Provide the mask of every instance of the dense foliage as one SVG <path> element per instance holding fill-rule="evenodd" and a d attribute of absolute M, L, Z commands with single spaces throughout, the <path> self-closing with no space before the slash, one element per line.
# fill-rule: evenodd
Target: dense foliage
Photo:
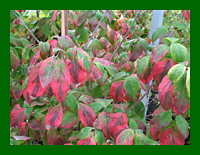
<path fill-rule="evenodd" d="M 17 145 L 184 145 L 189 135 L 190 103 L 190 10 L 165 10 L 163 25 L 154 32 L 151 39 L 149 35 L 152 15 L 152 10 L 68 10 L 68 35 L 61 36 L 61 10 L 44 10 L 29 14 L 28 10 L 16 10 L 10 13 L 10 145 Z M 157 91 L 158 107 L 153 113 L 150 120 L 146 119 L 145 107 L 141 100 L 150 93 L 151 88 Z M 160 38 L 159 46 L 149 44 Z M 147 92 L 141 95 L 141 90 Z"/>

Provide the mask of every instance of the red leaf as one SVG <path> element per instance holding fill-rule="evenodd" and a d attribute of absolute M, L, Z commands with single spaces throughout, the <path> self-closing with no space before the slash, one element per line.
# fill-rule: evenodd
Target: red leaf
<path fill-rule="evenodd" d="M 103 112 L 99 113 L 98 117 L 94 122 L 94 127 L 98 129 L 102 130 L 102 132 L 103 132 L 105 137 L 108 139 L 110 138 L 108 131 L 108 122 L 110 118 L 110 114 L 104 113 L 106 112 Z"/>
<path fill-rule="evenodd" d="M 30 58 L 30 65 L 31 65 L 35 64 L 40 57 L 40 51 L 37 51 L 34 55 L 34 56 Z"/>
<path fill-rule="evenodd" d="M 114 64 L 114 63 L 107 60 L 103 58 L 99 58 L 95 57 L 93 61 L 93 62 L 97 62 L 101 63 L 101 64 L 106 66 L 109 65 Z"/>
<path fill-rule="evenodd" d="M 23 124 L 25 117 L 24 109 L 21 108 L 19 104 L 16 104 L 12 110 L 10 114 L 10 123 L 11 127 L 20 127 L 21 125 L 22 122 Z"/>
<path fill-rule="evenodd" d="M 15 10 L 18 12 L 25 12 L 27 10 Z"/>
<path fill-rule="evenodd" d="M 74 144 L 68 143 L 63 144 L 66 145 L 72 145 Z"/>
<path fill-rule="evenodd" d="M 23 91 L 23 95 L 24 97 L 26 102 L 31 103 L 32 101 L 32 100 L 28 91 L 27 86 Z"/>
<path fill-rule="evenodd" d="M 102 47 L 108 52 L 108 50 L 111 44 L 109 42 L 106 38 L 101 38 L 100 41 Z"/>
<path fill-rule="evenodd" d="M 10 60 L 11 68 L 16 71 L 18 66 L 19 66 L 20 62 L 20 60 L 12 50 L 10 50 Z"/>
<path fill-rule="evenodd" d="M 188 22 L 190 19 L 190 10 L 182 10 L 182 14 L 186 19 Z"/>
<path fill-rule="evenodd" d="M 162 44 L 160 45 L 159 45 L 154 48 L 153 47 L 152 53 L 150 59 L 151 62 L 156 62 L 163 58 L 166 54 L 167 52 L 168 54 L 169 48 L 167 45 Z"/>
<path fill-rule="evenodd" d="M 167 129 L 162 130 L 160 134 L 160 145 L 184 145 L 185 141 L 185 140 L 175 129 L 171 124 Z"/>
<path fill-rule="evenodd" d="M 102 71 L 101 73 L 100 69 L 97 68 L 96 65 L 93 65 L 92 70 L 91 74 L 90 72 L 90 77 L 91 77 L 93 81 L 95 81 L 99 80 L 102 76 Z"/>
<path fill-rule="evenodd" d="M 158 91 L 158 95 L 161 106 L 166 110 L 168 110 L 172 108 L 172 96 L 173 88 L 172 83 L 168 78 L 167 74 L 163 79 L 161 83 L 159 84 Z"/>
<path fill-rule="evenodd" d="M 78 109 L 78 114 L 79 118 L 84 126 L 86 127 L 88 126 L 93 127 L 93 124 L 96 118 L 96 115 L 93 109 L 90 107 L 84 104 L 80 103 Z"/>
<path fill-rule="evenodd" d="M 157 128 L 153 125 L 155 124 L 151 125 L 150 126 L 150 133 L 153 139 L 155 140 L 159 139 L 160 133 L 160 131 L 156 129 Z"/>
<path fill-rule="evenodd" d="M 53 50 L 57 45 L 58 41 L 54 39 L 48 41 L 50 45 L 50 47 L 51 45 Z"/>
<path fill-rule="evenodd" d="M 117 137 L 115 141 L 115 144 L 118 145 L 133 145 L 134 131 L 131 129 L 126 129 L 122 131 Z"/>
<path fill-rule="evenodd" d="M 70 74 L 70 78 L 72 86 L 76 87 L 74 86 L 78 85 L 76 86 L 82 86 L 87 82 L 89 78 L 89 74 L 80 67 L 78 63 L 74 62 L 71 61 L 67 59 L 65 62 L 65 63 L 69 69 Z"/>
<path fill-rule="evenodd" d="M 185 113 L 190 106 L 190 100 L 191 99 L 187 98 L 186 99 L 178 95 L 176 97 L 175 95 L 172 99 L 172 106 L 174 111 L 177 115 L 181 115 Z"/>
<path fill-rule="evenodd" d="M 110 43 L 113 44 L 117 43 L 118 33 L 118 32 L 113 30 L 108 27 L 107 28 L 107 36 Z"/>
<path fill-rule="evenodd" d="M 16 19 L 13 21 L 15 25 L 19 25 L 20 23 L 20 19 Z"/>
<path fill-rule="evenodd" d="M 52 21 L 53 23 L 56 19 L 58 12 L 56 9 L 53 14 L 51 22 Z"/>
<path fill-rule="evenodd" d="M 45 123 L 46 129 L 49 130 L 56 129 L 62 122 L 63 117 L 63 113 L 61 104 L 59 104 L 55 106 L 47 113 Z"/>
<path fill-rule="evenodd" d="M 25 136 L 26 134 L 26 122 L 22 122 L 20 126 L 20 136 Z"/>
<path fill-rule="evenodd" d="M 40 128 L 40 121 L 36 119 L 33 119 L 29 121 L 28 124 L 31 129 L 35 130 L 39 130 Z"/>
<path fill-rule="evenodd" d="M 117 102 L 120 102 L 124 100 L 125 92 L 124 85 L 123 87 L 124 81 L 119 81 L 121 82 L 112 83 L 111 87 L 110 88 L 110 94 L 112 98 L 113 99 Z"/>
<path fill-rule="evenodd" d="M 127 128 L 128 128 L 128 118 L 126 114 L 124 113 L 114 113 L 114 114 L 110 116 L 110 119 L 108 123 L 108 130 L 110 134 L 113 138 L 117 138 L 115 137 L 122 131 Z"/>
<path fill-rule="evenodd" d="M 56 138 L 58 135 L 58 131 L 56 130 L 50 130 L 52 131 L 47 131 L 46 133 L 46 137 L 48 145 L 54 145 L 54 142 Z"/>
<path fill-rule="evenodd" d="M 18 83 L 13 86 L 12 87 L 11 94 L 12 92 L 13 97 L 17 100 L 21 97 L 22 93 L 22 86 Z"/>
<path fill-rule="evenodd" d="M 175 62 L 173 60 L 169 59 L 164 59 L 164 60 L 156 62 L 154 64 L 152 71 L 153 78 L 156 82 L 156 83 L 158 86 L 164 77 L 168 72 L 171 67 L 175 65 Z"/>
<path fill-rule="evenodd" d="M 79 140 L 77 143 L 77 145 L 96 145 L 96 143 L 92 137 L 87 137 L 89 138 Z"/>
<path fill-rule="evenodd" d="M 32 98 L 36 98 L 41 96 L 41 94 L 42 96 L 46 88 L 43 88 L 40 83 L 39 76 L 39 69 L 43 61 L 41 61 L 38 63 L 30 69 L 28 73 L 29 77 L 27 87 L 29 93 Z"/>
<path fill-rule="evenodd" d="M 46 59 L 43 61 L 39 70 L 39 76 L 40 82 L 43 88 L 47 86 L 48 86 L 49 83 L 53 80 L 55 73 L 55 62 L 53 57 L 53 56 Z"/>

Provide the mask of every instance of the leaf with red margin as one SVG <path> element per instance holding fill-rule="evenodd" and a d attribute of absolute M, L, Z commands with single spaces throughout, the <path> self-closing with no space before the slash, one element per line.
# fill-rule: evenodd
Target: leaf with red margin
<path fill-rule="evenodd" d="M 20 126 L 20 136 L 25 136 L 26 134 L 26 122 L 22 122 Z"/>
<path fill-rule="evenodd" d="M 190 19 L 190 10 L 182 10 L 182 14 L 186 19 L 188 22 Z"/>
<path fill-rule="evenodd" d="M 89 78 L 89 74 L 80 67 L 78 63 L 74 62 L 71 61 L 67 59 L 65 62 L 66 65 L 69 69 L 70 75 L 70 79 L 72 86 L 76 87 L 76 85 L 81 86 L 82 86 L 87 82 Z"/>
<path fill-rule="evenodd" d="M 12 110 L 10 114 L 10 123 L 11 127 L 20 127 L 22 122 L 24 122 L 25 116 L 26 118 L 24 111 L 24 109 L 19 106 L 21 105 L 17 104 L 16 104 Z"/>
<path fill-rule="evenodd" d="M 108 26 L 107 29 L 107 36 L 110 43 L 113 44 L 117 43 L 118 36 L 118 32 L 109 28 Z"/>
<path fill-rule="evenodd" d="M 106 112 L 102 112 L 100 113 L 99 113 L 98 117 L 94 122 L 94 127 L 98 129 L 102 130 L 102 131 L 104 135 L 107 139 L 110 138 L 108 131 L 108 123 L 110 118 L 110 114 L 104 113 Z"/>
<path fill-rule="evenodd" d="M 29 120 L 28 125 L 31 129 L 35 130 L 39 130 L 40 128 L 40 121 L 36 119 L 31 119 L 33 120 Z"/>
<path fill-rule="evenodd" d="M 66 129 L 74 127 L 77 123 L 78 125 L 79 119 L 77 113 L 73 112 L 68 109 L 68 110 L 65 111 L 63 116 L 62 125 L 61 123 L 60 127 Z"/>
<path fill-rule="evenodd" d="M 131 76 L 135 78 L 136 78 L 140 85 L 140 88 L 144 90 L 145 92 L 146 90 L 146 89 L 144 85 L 138 77 L 137 74 L 132 74 Z"/>
<path fill-rule="evenodd" d="M 84 22 L 90 17 L 96 13 L 96 11 L 92 10 L 87 10 L 87 11 L 79 15 L 77 20 L 78 22 L 78 26 L 79 26 Z"/>
<path fill-rule="evenodd" d="M 35 64 L 40 57 L 40 51 L 37 51 L 34 55 L 34 56 L 30 58 L 30 65 L 31 65 Z"/>
<path fill-rule="evenodd" d="M 54 129 L 55 130 L 47 131 L 46 133 L 46 137 L 48 145 L 53 145 L 54 143 L 54 141 L 58 135 L 58 131 Z"/>
<path fill-rule="evenodd" d="M 89 46 L 95 57 L 96 56 L 97 56 L 101 50 L 102 48 L 99 40 L 97 39 L 93 39 Z"/>
<path fill-rule="evenodd" d="M 91 104 L 90 103 L 94 102 L 92 97 L 88 95 L 82 95 L 80 96 L 78 101 L 80 101 L 87 105 Z"/>
<path fill-rule="evenodd" d="M 170 125 L 165 129 L 161 131 L 160 136 L 160 145 L 184 145 L 185 141 L 185 140 L 177 131 L 174 124 L 173 123 Z"/>
<path fill-rule="evenodd" d="M 52 57 L 50 57 L 46 59 L 43 61 L 39 70 L 39 76 L 40 82 L 43 88 L 49 85 L 53 79 L 55 74 L 55 63 L 53 55 Z"/>
<path fill-rule="evenodd" d="M 96 65 L 93 65 L 92 70 L 90 74 L 91 78 L 92 78 L 92 80 L 96 81 L 100 79 L 102 77 L 102 73 L 99 68 L 96 67 Z"/>
<path fill-rule="evenodd" d="M 50 110 L 49 110 L 46 116 L 45 123 L 46 129 L 49 130 L 55 129 L 60 126 L 60 125 L 62 122 L 63 117 L 63 113 L 61 104 L 59 104 L 55 106 Z"/>
<path fill-rule="evenodd" d="M 122 131 L 117 137 L 115 141 L 115 144 L 118 145 L 133 145 L 134 131 L 131 129 L 126 129 Z"/>
<path fill-rule="evenodd" d="M 11 92 L 14 98 L 17 100 L 21 97 L 22 93 L 22 86 L 18 83 L 17 83 L 13 86 L 12 87 Z"/>
<path fill-rule="evenodd" d="M 155 62 L 153 67 L 152 70 L 153 79 L 155 80 L 157 85 L 159 85 L 164 77 L 166 75 L 167 75 L 168 72 L 171 67 L 175 65 L 175 62 L 171 59 L 164 59 L 164 60 L 157 62 Z"/>
<path fill-rule="evenodd" d="M 114 64 L 114 63 L 107 60 L 103 58 L 99 58 L 95 57 L 93 61 L 94 62 L 98 62 L 105 66 L 106 66 Z"/>
<path fill-rule="evenodd" d="M 132 61 L 134 61 L 141 56 L 143 52 L 148 50 L 148 44 L 146 40 L 142 39 L 141 39 L 134 45 L 132 45 L 134 46 L 130 48 L 132 48 L 130 57 L 130 61 L 134 62 Z"/>
<path fill-rule="evenodd" d="M 114 83 L 113 82 L 110 88 L 110 94 L 113 100 L 117 101 L 115 102 L 120 102 L 124 100 L 125 92 L 126 94 L 124 87 L 124 80 Z"/>
<path fill-rule="evenodd" d="M 110 116 L 110 119 L 108 123 L 108 130 L 110 134 L 113 138 L 117 138 L 115 137 L 122 131 L 127 128 L 128 128 L 128 118 L 126 114 L 124 113 L 114 113 L 114 114 Z"/>
<path fill-rule="evenodd" d="M 46 59 L 49 54 L 50 48 L 50 46 L 48 42 L 42 42 L 39 44 L 39 48 L 41 57 L 43 60 Z"/>
<path fill-rule="evenodd" d="M 51 47 L 52 45 L 52 49 L 56 48 L 58 41 L 54 39 L 50 40 L 48 40 L 48 42 L 50 45 Z"/>
<path fill-rule="evenodd" d="M 145 84 L 147 84 L 151 81 L 153 77 L 151 72 L 152 68 L 150 62 L 150 56 L 146 56 L 142 58 L 138 64 L 137 73 L 137 75 L 141 81 Z"/>
<path fill-rule="evenodd" d="M 51 22 L 52 21 L 53 23 L 56 19 L 58 12 L 56 9 L 53 14 Z"/>
<path fill-rule="evenodd" d="M 93 127 L 93 124 L 96 118 L 96 115 L 93 109 L 90 107 L 84 104 L 80 103 L 78 107 L 78 116 L 84 126 L 86 127 L 88 126 Z"/>
<path fill-rule="evenodd" d="M 108 50 L 111 44 L 109 42 L 106 38 L 102 37 L 100 40 L 100 43 L 103 49 L 105 49 L 108 53 Z"/>
<path fill-rule="evenodd" d="M 72 40 L 69 36 L 63 36 L 58 38 L 58 42 L 61 48 L 66 51 L 68 49 L 75 46 L 75 45 Z"/>
<path fill-rule="evenodd" d="M 72 23 L 75 28 L 78 24 L 77 17 L 77 15 L 71 10 L 69 10 L 69 14 L 68 14 L 70 22 Z"/>
<path fill-rule="evenodd" d="M 40 83 L 39 76 L 39 70 L 41 65 L 43 61 L 40 61 L 40 62 L 36 64 L 36 65 L 29 69 L 28 75 L 29 77 L 27 87 L 29 93 L 31 97 L 32 98 L 36 98 L 41 96 L 41 94 L 42 96 L 46 88 L 43 88 Z"/>
<path fill-rule="evenodd" d="M 77 145 L 96 145 L 96 143 L 92 137 L 87 137 L 89 138 L 79 140 L 77 143 Z"/>
<path fill-rule="evenodd" d="M 156 62 L 163 58 L 168 52 L 169 51 L 169 47 L 166 45 L 162 44 L 160 45 L 159 45 L 154 48 L 153 47 L 152 53 L 150 59 L 151 62 Z"/>
<path fill-rule="evenodd" d="M 186 86 L 185 82 L 186 84 L 186 73 L 184 73 L 182 77 L 175 83 L 174 84 L 175 88 L 174 91 L 174 95 L 172 99 L 172 106 L 174 111 L 177 115 L 181 115 L 187 111 L 187 110 L 190 106 L 190 97 L 189 99 Z"/>
<path fill-rule="evenodd" d="M 11 68 L 16 71 L 16 70 L 20 63 L 20 60 L 15 53 L 11 50 L 10 51 L 10 58 Z"/>
<path fill-rule="evenodd" d="M 167 74 L 163 79 L 161 83 L 159 84 L 158 89 L 158 96 L 161 106 L 166 110 L 168 110 L 172 108 L 172 104 L 173 90 L 172 82 L 169 80 Z"/>
<path fill-rule="evenodd" d="M 180 136 L 184 137 L 185 140 L 189 135 L 189 132 L 188 127 L 189 127 L 188 123 L 185 118 L 181 115 L 177 115 L 179 116 L 176 116 L 175 121 L 176 119 L 176 123 L 177 131 L 182 135 Z"/>
<path fill-rule="evenodd" d="M 31 103 L 32 101 L 32 100 L 29 93 L 27 89 L 27 86 L 23 91 L 23 95 L 25 99 L 26 102 Z"/>

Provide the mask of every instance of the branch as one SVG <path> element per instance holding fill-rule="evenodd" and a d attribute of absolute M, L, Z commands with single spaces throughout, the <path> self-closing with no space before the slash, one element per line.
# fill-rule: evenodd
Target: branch
<path fill-rule="evenodd" d="M 130 32 L 130 28 L 129 28 L 126 33 L 124 37 L 120 43 L 119 45 L 118 43 L 118 45 L 114 52 L 112 56 L 109 60 L 110 62 L 112 60 L 115 55 L 118 51 L 124 41 Z M 132 27 L 132 26 L 137 18 L 139 17 L 139 12 L 140 14 L 141 10 L 139 10 L 134 19 L 133 22 L 132 22 L 130 27 Z M 140 15 L 140 16 L 147 12 L 148 10 L 144 12 Z"/>
<path fill-rule="evenodd" d="M 14 12 L 16 11 L 11 10 L 14 15 L 20 20 L 22 24 L 29 32 L 38 43 L 40 43 L 40 42 L 31 31 L 26 25 L 22 19 Z"/>
<path fill-rule="evenodd" d="M 84 51 L 86 49 L 92 39 L 93 39 L 94 35 L 98 29 L 98 28 L 104 17 L 105 17 L 107 12 L 109 11 L 107 9 L 106 11 L 103 15 L 101 19 L 98 23 L 91 36 L 87 43 L 85 45 L 83 49 Z"/>
<path fill-rule="evenodd" d="M 139 104 L 142 99 L 148 94 L 151 89 L 152 85 L 153 87 L 153 82 L 149 87 L 147 91 L 146 90 L 146 94 L 145 92 L 142 97 L 132 106 L 125 112 L 127 113 Z"/>

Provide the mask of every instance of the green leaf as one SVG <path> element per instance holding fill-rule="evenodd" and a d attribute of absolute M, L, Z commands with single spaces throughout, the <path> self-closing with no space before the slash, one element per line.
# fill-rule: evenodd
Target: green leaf
<path fill-rule="evenodd" d="M 22 85 L 22 90 L 26 88 L 28 82 L 28 78 L 30 77 L 27 76 Z"/>
<path fill-rule="evenodd" d="M 188 67 L 187 70 L 186 83 L 186 87 L 188 95 L 189 98 L 190 96 L 190 67 Z"/>
<path fill-rule="evenodd" d="M 171 44 L 172 43 L 176 43 L 180 41 L 180 39 L 179 38 L 175 38 L 167 37 L 168 38 L 163 38 L 163 43 L 167 45 Z"/>
<path fill-rule="evenodd" d="M 181 22 L 174 22 L 176 23 L 172 23 L 172 26 L 179 28 L 178 29 L 186 31 L 186 27 L 185 23 Z"/>
<path fill-rule="evenodd" d="M 172 58 L 176 63 L 186 61 L 188 56 L 187 49 L 186 47 L 178 43 L 172 43 L 170 46 L 170 53 Z"/>
<path fill-rule="evenodd" d="M 167 25 L 159 27 L 155 32 L 154 30 L 154 33 L 152 35 L 152 42 L 153 42 L 160 37 L 165 33 L 169 31 L 168 30 L 169 26 L 165 26 Z"/>
<path fill-rule="evenodd" d="M 98 98 L 102 96 L 102 93 L 101 86 L 98 85 L 94 87 L 91 91 L 91 92 L 93 96 L 93 98 Z"/>
<path fill-rule="evenodd" d="M 129 97 L 131 97 L 133 101 L 138 100 L 136 99 L 140 96 L 138 96 L 140 93 L 140 87 L 139 83 L 137 79 L 131 76 L 127 77 L 124 83 L 124 88 Z"/>
<path fill-rule="evenodd" d="M 65 103 L 66 101 L 69 107 L 72 111 L 77 111 L 78 109 L 78 102 L 76 98 L 72 95 L 67 95 L 66 99 L 65 97 Z"/>
<path fill-rule="evenodd" d="M 41 31 L 45 36 L 49 36 L 51 34 L 50 23 L 48 22 L 42 26 Z"/>
<path fill-rule="evenodd" d="M 25 47 L 31 44 L 27 39 L 23 38 L 19 38 L 19 41 L 23 47 Z"/>
<path fill-rule="evenodd" d="M 29 47 L 25 47 L 22 52 L 22 58 L 27 60 L 28 58 L 29 60 L 30 56 L 31 48 Z"/>
<path fill-rule="evenodd" d="M 113 77 L 117 74 L 115 73 L 118 73 L 117 69 L 114 67 L 110 65 L 106 66 L 104 66 L 105 68 L 112 77 Z"/>
<path fill-rule="evenodd" d="M 171 123 L 172 119 L 172 113 L 169 111 L 164 111 L 166 112 L 162 112 L 159 116 L 160 120 L 159 118 L 159 126 L 162 128 L 167 126 Z"/>
<path fill-rule="evenodd" d="M 83 28 L 82 32 L 78 38 L 78 43 L 80 44 L 81 43 L 85 43 L 88 38 L 88 28 L 86 27 L 84 27 L 84 30 Z"/>
<path fill-rule="evenodd" d="M 152 140 L 147 137 L 141 130 L 137 129 L 136 131 L 135 129 L 134 140 L 134 144 L 137 145 L 156 145 L 159 143 L 157 142 Z"/>
<path fill-rule="evenodd" d="M 176 125 L 178 129 L 178 130 L 181 134 L 182 136 L 183 134 L 184 138 L 187 138 L 188 134 L 188 125 L 189 127 L 188 123 L 182 115 L 177 115 L 175 119 L 176 121 Z"/>
<path fill-rule="evenodd" d="M 106 141 L 104 135 L 101 130 L 97 129 L 95 129 L 95 135 L 94 139 L 98 145 L 101 145 Z"/>
<path fill-rule="evenodd" d="M 97 112 L 103 108 L 105 106 L 103 105 L 99 102 L 94 102 L 89 105 L 95 112 Z"/>
<path fill-rule="evenodd" d="M 121 132 L 120 133 L 117 137 L 115 141 L 115 144 L 118 145 L 133 145 L 134 131 L 133 130 L 129 128 L 130 129 L 126 129 Z"/>
<path fill-rule="evenodd" d="M 93 128 L 91 127 L 85 127 L 81 129 L 80 134 L 80 139 L 85 139 L 89 137 L 91 132 Z"/>
<path fill-rule="evenodd" d="M 185 72 L 186 67 L 180 64 L 178 64 L 176 65 L 171 68 L 170 69 L 168 72 L 168 77 L 171 81 L 175 83 L 176 82 L 182 77 Z"/>
<path fill-rule="evenodd" d="M 29 118 L 33 109 L 28 103 L 29 106 L 25 108 L 25 111 L 24 112 L 27 118 Z"/>
<path fill-rule="evenodd" d="M 112 83 L 115 82 L 123 77 L 127 75 L 127 73 L 122 71 L 118 73 L 113 77 L 112 82 Z"/>
<path fill-rule="evenodd" d="M 130 128 L 133 130 L 134 130 L 138 129 L 138 125 L 136 121 L 132 118 L 129 118 L 129 119 L 128 123 Z"/>

